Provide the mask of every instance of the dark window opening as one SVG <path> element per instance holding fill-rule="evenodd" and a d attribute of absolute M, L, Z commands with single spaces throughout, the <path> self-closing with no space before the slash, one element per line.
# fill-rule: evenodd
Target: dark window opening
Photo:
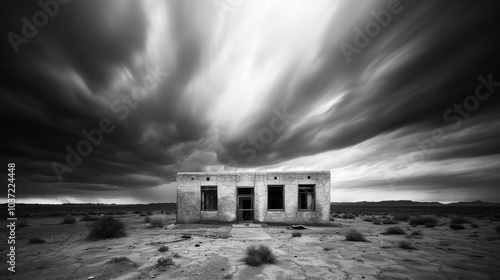
<path fill-rule="evenodd" d="M 217 210 L 217 187 L 215 186 L 208 186 L 206 187 L 201 187 L 202 197 L 202 210 Z"/>
<path fill-rule="evenodd" d="M 274 180 L 277 180 L 277 177 L 274 177 Z"/>
<path fill-rule="evenodd" d="M 283 204 L 284 206 L 283 187 L 284 186 L 269 186 L 268 189 L 268 209 L 271 210 L 282 210 L 284 209 Z"/>
<path fill-rule="evenodd" d="M 205 179 L 208 181 L 211 179 L 208 177 Z"/>
<path fill-rule="evenodd" d="M 307 176 L 307 179 L 310 179 L 310 176 Z"/>
<path fill-rule="evenodd" d="M 314 210 L 315 198 L 315 194 L 314 185 L 299 185 L 298 194 L 298 198 L 299 210 Z"/>

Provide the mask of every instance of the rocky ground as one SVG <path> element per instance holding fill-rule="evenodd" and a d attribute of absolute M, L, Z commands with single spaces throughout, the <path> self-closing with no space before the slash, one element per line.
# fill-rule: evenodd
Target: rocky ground
<path fill-rule="evenodd" d="M 151 228 L 139 214 L 117 215 L 126 224 L 128 236 L 120 238 L 96 241 L 87 240 L 89 222 L 79 221 L 74 224 L 61 224 L 62 217 L 24 218 L 28 226 L 16 229 L 16 275 L 11 275 L 4 260 L 0 274 L 1 279 L 201 279 L 404 279 L 500 279 L 500 233 L 493 229 L 500 223 L 486 219 L 471 219 L 478 227 L 474 228 L 469 224 L 464 224 L 465 230 L 451 230 L 448 218 L 440 218 L 439 225 L 432 228 L 410 226 L 406 221 L 395 225 L 378 225 L 364 221 L 362 216 L 351 219 L 337 219 L 329 226 L 316 227 L 312 226 L 305 230 L 287 229 L 287 226 L 264 226 L 263 230 L 273 239 L 260 241 L 231 240 L 230 235 L 231 225 L 174 225 L 175 215 L 165 216 L 166 226 L 162 228 Z M 253 243 L 262 243 L 270 246 L 278 262 L 255 267 L 247 265 L 243 260 L 247 246 Z M 351 229 L 356 229 L 365 235 L 367 242 L 345 241 L 345 234 Z M 408 234 L 402 235 L 384 235 L 385 229 L 392 226 L 400 226 Z M 172 265 L 158 266 L 157 261 L 162 257 L 169 257 L 174 261 Z M 405 240 L 410 241 L 415 250 L 399 248 L 399 242 Z M 29 244 L 28 239 L 39 237 L 47 242 L 39 244 Z M 2 246 L 1 254 L 5 257 L 8 252 L 8 246 Z M 421 230 L 422 235 L 409 235 L 415 229 Z M 302 236 L 292 238 L 292 232 L 300 232 Z M 169 249 L 164 252 L 157 251 L 163 245 Z M 7 228 L 2 228 L 2 235 L 8 236 Z M 186 239 L 180 237 L 188 233 L 192 238 Z"/>

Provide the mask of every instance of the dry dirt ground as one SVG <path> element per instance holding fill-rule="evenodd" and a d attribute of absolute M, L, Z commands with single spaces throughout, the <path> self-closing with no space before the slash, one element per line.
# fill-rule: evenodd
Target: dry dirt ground
<path fill-rule="evenodd" d="M 273 239 L 258 242 L 240 241 L 227 238 L 231 229 L 231 225 L 170 225 L 164 228 L 152 228 L 137 214 L 117 215 L 127 226 L 127 237 L 97 241 L 86 241 L 89 222 L 79 221 L 75 224 L 61 224 L 62 217 L 27 218 L 28 227 L 17 228 L 16 274 L 12 275 L 7 269 L 6 262 L 7 246 L 0 246 L 4 261 L 0 273 L 0 279 L 199 279 L 396 279 L 500 279 L 500 233 L 493 230 L 500 222 L 492 222 L 486 219 L 472 221 L 480 227 L 473 228 L 467 223 L 464 230 L 451 230 L 445 218 L 441 218 L 444 224 L 433 228 L 417 227 L 422 231 L 422 236 L 388 235 L 382 234 L 386 228 L 395 225 L 377 225 L 363 221 L 361 217 L 351 220 L 336 219 L 332 227 L 311 227 L 300 231 L 302 237 L 292 237 L 292 232 L 299 232 L 283 226 L 268 226 L 263 228 Z M 246 247 L 252 243 L 263 243 L 269 246 L 277 257 L 277 263 L 254 267 L 246 265 L 243 260 Z M 346 242 L 344 234 L 351 229 L 356 229 L 365 235 L 368 242 Z M 172 257 L 175 264 L 164 267 L 156 267 L 157 260 L 163 256 Z M 400 240 L 411 240 L 417 250 L 402 249 L 398 245 Z M 42 244 L 28 244 L 28 239 L 38 237 L 47 241 Z M 408 232 L 417 229 L 402 221 L 398 226 Z M 157 251 L 162 244 L 170 248 L 165 252 Z M 181 239 L 180 234 L 191 234 L 192 239 Z M 121 261 L 110 262 L 113 258 L 127 257 Z M 175 216 L 170 215 L 168 224 L 174 223 Z M 5 237 L 9 233 L 3 227 L 2 233 Z"/>

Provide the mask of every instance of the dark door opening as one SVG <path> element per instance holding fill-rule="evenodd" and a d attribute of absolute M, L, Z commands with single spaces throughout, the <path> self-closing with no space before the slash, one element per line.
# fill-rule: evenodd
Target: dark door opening
<path fill-rule="evenodd" d="M 253 188 L 238 188 L 238 198 L 237 217 L 238 221 L 247 222 L 253 221 L 254 220 L 254 216 L 253 205 L 254 204 L 253 197 Z"/>

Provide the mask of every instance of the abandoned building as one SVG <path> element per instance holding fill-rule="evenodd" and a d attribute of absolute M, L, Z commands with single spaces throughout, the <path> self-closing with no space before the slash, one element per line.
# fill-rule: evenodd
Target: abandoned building
<path fill-rule="evenodd" d="M 330 213 L 330 171 L 305 171 L 303 172 L 182 172 L 177 174 L 177 223 L 214 222 L 251 222 L 294 223 L 313 223 L 328 222 Z"/>

